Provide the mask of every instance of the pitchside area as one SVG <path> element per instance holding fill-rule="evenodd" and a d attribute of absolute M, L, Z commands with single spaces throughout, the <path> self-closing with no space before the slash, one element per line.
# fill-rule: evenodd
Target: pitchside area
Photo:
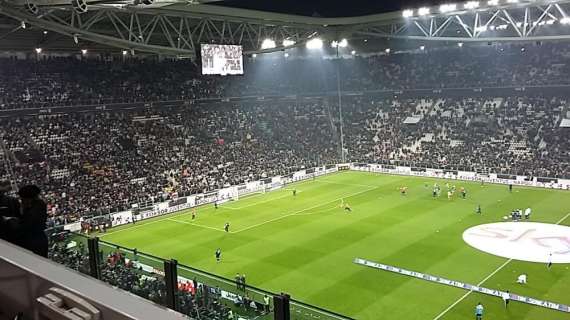
<path fill-rule="evenodd" d="M 104 240 L 162 257 L 175 258 L 182 263 L 230 278 L 237 273 L 245 273 L 249 284 L 272 291 L 290 293 L 294 298 L 360 319 L 474 319 L 474 306 L 480 301 L 485 307 L 485 319 L 539 319 L 543 320 L 568 319 L 568 314 L 514 302 L 506 309 L 500 299 L 441 285 L 354 264 L 353 259 L 357 257 L 487 287 L 570 305 L 570 264 L 556 264 L 548 271 L 546 264 L 511 260 L 482 252 L 466 244 L 462 238 L 463 232 L 470 227 L 486 223 L 499 222 L 515 208 L 533 207 L 531 221 L 570 225 L 570 193 L 562 191 L 515 187 L 511 194 L 507 186 L 453 181 L 449 183 L 467 188 L 467 199 L 462 200 L 458 192 L 448 201 L 444 180 L 351 172 L 344 172 L 290 185 L 283 189 L 265 194 L 255 195 L 222 205 L 217 209 L 211 206 L 197 208 L 197 218 L 192 221 L 190 211 L 175 214 L 112 230 L 102 236 Z M 442 197 L 432 199 L 432 189 L 435 182 L 442 186 Z M 528 274 L 528 285 L 516 285 L 516 277 L 522 273 Z M 222 249 L 222 262 L 217 264 L 213 253 L 218 248 Z M 353 211 L 349 213 L 338 206 L 343 201 L 350 204 Z M 405 197 L 398 191 L 401 186 L 408 186 L 408 193 Z M 482 216 L 474 213 L 478 203 L 482 209 Z M 224 231 L 225 222 L 230 222 L 230 233 Z M 291 195 L 294 187 L 298 196 Z"/>

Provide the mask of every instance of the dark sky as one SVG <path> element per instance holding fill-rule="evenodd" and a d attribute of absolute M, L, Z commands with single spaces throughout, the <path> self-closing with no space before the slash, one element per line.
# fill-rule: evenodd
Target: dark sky
<path fill-rule="evenodd" d="M 430 6 L 440 2 L 443 0 L 429 0 L 425 1 L 417 0 L 388 1 L 384 0 L 227 0 L 217 3 L 221 5 L 241 8 L 301 15 L 312 16 L 316 13 L 322 17 L 332 17 L 355 16 L 401 10 L 409 8 L 415 8 L 423 6 Z"/>

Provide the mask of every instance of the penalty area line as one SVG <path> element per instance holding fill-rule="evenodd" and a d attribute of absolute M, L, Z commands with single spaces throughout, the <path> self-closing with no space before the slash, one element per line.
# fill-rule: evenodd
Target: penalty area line
<path fill-rule="evenodd" d="M 225 230 L 213 227 L 197 224 L 185 221 L 175 219 L 171 218 L 168 218 L 164 220 L 166 220 L 179 223 L 184 224 L 190 225 L 202 228 L 213 230 L 221 232 L 225 232 Z M 234 233 L 232 232 L 227 232 L 230 233 Z"/>
<path fill-rule="evenodd" d="M 439 319 L 448 312 L 454 307 L 462 301 L 474 291 L 470 290 L 452 304 L 433 319 L 433 320 L 437 320 Z M 476 286 L 480 286 L 489 279 L 501 270 L 513 260 L 514 259 L 509 259 L 500 266 L 480 282 Z M 570 215 L 570 213 L 566 215 L 557 222 L 556 223 L 557 226 L 567 219 Z"/>

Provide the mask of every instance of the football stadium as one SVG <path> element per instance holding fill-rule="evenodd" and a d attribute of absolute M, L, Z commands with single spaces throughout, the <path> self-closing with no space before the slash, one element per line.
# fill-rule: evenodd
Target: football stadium
<path fill-rule="evenodd" d="M 349 320 L 354 319 L 501 320 L 561 320 L 570 318 L 570 19 L 570 1 L 542 0 L 437 1 L 388 3 L 360 0 L 354 2 L 299 0 L 268 2 L 249 0 L 3 0 L 0 5 L 0 320 L 50 319 Z"/>

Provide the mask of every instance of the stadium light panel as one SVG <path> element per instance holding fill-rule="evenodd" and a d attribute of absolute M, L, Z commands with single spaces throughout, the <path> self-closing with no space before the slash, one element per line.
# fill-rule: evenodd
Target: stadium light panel
<path fill-rule="evenodd" d="M 426 7 L 423 7 L 418 9 L 418 15 L 423 16 L 430 14 L 430 8 Z"/>
<path fill-rule="evenodd" d="M 323 46 L 323 41 L 319 38 L 315 38 L 308 41 L 307 41 L 306 45 L 307 49 L 321 49 Z"/>
<path fill-rule="evenodd" d="M 128 50 L 123 50 L 122 53 L 123 56 L 126 56 L 128 52 L 126 51 Z"/>
<path fill-rule="evenodd" d="M 43 33 L 45 35 L 47 35 L 48 31 L 46 30 L 44 30 Z"/>
<path fill-rule="evenodd" d="M 420 50 L 423 50 L 421 51 L 425 50 L 425 46 L 421 45 L 423 46 L 420 46 Z"/>
<path fill-rule="evenodd" d="M 487 5 L 492 6 L 497 6 L 499 4 L 499 0 L 489 0 L 488 2 L 487 0 Z"/>
<path fill-rule="evenodd" d="M 457 5 L 455 4 L 442 4 L 439 9 L 441 13 L 445 13 L 449 12 L 454 11 L 457 9 Z"/>
<path fill-rule="evenodd" d="M 35 48 L 36 53 L 39 54 L 42 52 L 42 48 Z"/>
<path fill-rule="evenodd" d="M 549 20 L 545 23 L 548 25 L 553 25 L 555 22 L 556 21 L 552 19 L 550 20 Z"/>
<path fill-rule="evenodd" d="M 21 24 L 20 25 L 22 29 L 26 29 L 26 25 L 25 21 L 21 21 Z"/>
<path fill-rule="evenodd" d="M 388 48 L 386 50 L 385 48 L 385 53 L 388 54 L 392 51 L 390 50 L 392 49 Z"/>
<path fill-rule="evenodd" d="M 87 50 L 86 49 L 82 49 L 81 52 L 83 55 L 87 54 Z"/>
<path fill-rule="evenodd" d="M 514 3 L 518 3 L 518 0 L 507 0 L 507 3 L 514 4 Z"/>
<path fill-rule="evenodd" d="M 459 46 L 460 48 L 463 47 L 463 43 L 461 42 L 459 42 L 458 44 L 458 48 Z"/>
<path fill-rule="evenodd" d="M 257 54 L 253 53 L 255 54 L 252 54 L 252 57 L 255 58 L 257 57 Z"/>
<path fill-rule="evenodd" d="M 288 39 L 284 39 L 286 40 L 283 40 L 282 45 L 285 47 L 291 46 L 295 45 L 296 42 L 292 40 Z"/>
<path fill-rule="evenodd" d="M 475 9 L 479 7 L 479 2 L 477 1 L 470 1 L 466 3 L 465 2 L 464 8 L 467 9 Z"/>
<path fill-rule="evenodd" d="M 413 16 L 414 13 L 413 10 L 409 9 L 408 10 L 404 10 L 402 14 L 404 18 L 408 18 Z"/>
<path fill-rule="evenodd" d="M 285 58 L 288 58 L 289 57 L 289 53 L 285 52 L 284 55 Z"/>
<path fill-rule="evenodd" d="M 276 44 L 274 40 L 270 39 L 266 39 L 262 41 L 261 48 L 262 50 L 267 49 L 271 49 L 276 47 Z"/>
<path fill-rule="evenodd" d="M 348 46 L 348 44 L 347 39 L 342 39 L 338 44 L 338 46 L 344 48 Z"/>
<path fill-rule="evenodd" d="M 356 55 L 356 51 L 354 50 L 352 50 L 351 53 L 352 55 Z"/>
<path fill-rule="evenodd" d="M 560 18 L 560 23 L 563 24 L 568 25 L 566 24 L 570 24 L 570 17 L 565 17 L 561 19 Z"/>

